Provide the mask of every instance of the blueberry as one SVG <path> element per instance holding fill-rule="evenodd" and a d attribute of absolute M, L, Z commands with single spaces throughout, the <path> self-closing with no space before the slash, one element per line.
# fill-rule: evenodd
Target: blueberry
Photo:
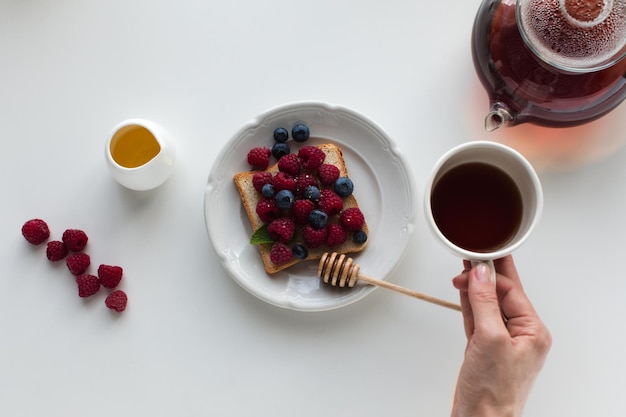
<path fill-rule="evenodd" d="M 357 230 L 353 235 L 353 241 L 358 244 L 362 244 L 366 242 L 367 240 L 367 234 L 366 232 L 362 230 Z"/>
<path fill-rule="evenodd" d="M 269 183 L 267 183 L 263 185 L 261 192 L 264 197 L 269 198 L 273 198 L 275 195 L 275 190 L 273 185 Z"/>
<path fill-rule="evenodd" d="M 292 192 L 288 190 L 282 190 L 277 193 L 275 198 L 277 205 L 280 209 L 287 209 L 291 208 L 295 200 L 295 198 Z"/>
<path fill-rule="evenodd" d="M 307 258 L 308 254 L 308 249 L 303 245 L 299 243 L 297 243 L 293 246 L 292 251 L 292 253 L 295 258 L 299 259 L 303 259 Z"/>
<path fill-rule="evenodd" d="M 336 193 L 341 197 L 346 197 L 352 194 L 354 187 L 353 181 L 346 177 L 341 177 L 336 180 L 334 184 L 334 189 Z"/>
<path fill-rule="evenodd" d="M 292 129 L 292 138 L 297 142 L 302 142 L 306 141 L 309 137 L 310 133 L 309 129 L 306 125 L 302 124 L 296 124 Z"/>
<path fill-rule="evenodd" d="M 284 128 L 280 127 L 274 130 L 273 136 L 275 141 L 280 143 L 285 142 L 288 140 L 288 131 Z"/>
<path fill-rule="evenodd" d="M 313 209 L 309 214 L 308 219 L 309 223 L 316 229 L 321 229 L 326 226 L 328 219 L 328 215 L 324 211 L 317 209 Z"/>
<path fill-rule="evenodd" d="M 286 143 L 278 142 L 280 143 L 275 143 L 272 147 L 271 151 L 273 156 L 277 159 L 280 159 L 281 157 L 290 153 L 290 149 L 288 145 Z"/>
<path fill-rule="evenodd" d="M 307 186 L 304 191 L 304 197 L 307 199 L 315 201 L 319 200 L 321 196 L 321 193 L 318 187 L 314 186 Z"/>

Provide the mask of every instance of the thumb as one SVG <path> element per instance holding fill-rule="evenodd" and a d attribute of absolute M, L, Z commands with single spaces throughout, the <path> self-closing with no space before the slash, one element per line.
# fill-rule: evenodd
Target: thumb
<path fill-rule="evenodd" d="M 504 329 L 501 311 L 499 304 L 495 286 L 491 280 L 490 267 L 484 263 L 479 263 L 469 272 L 468 291 L 468 297 L 474 319 L 474 325 L 475 331 L 487 331 L 492 332 L 499 329 Z"/>

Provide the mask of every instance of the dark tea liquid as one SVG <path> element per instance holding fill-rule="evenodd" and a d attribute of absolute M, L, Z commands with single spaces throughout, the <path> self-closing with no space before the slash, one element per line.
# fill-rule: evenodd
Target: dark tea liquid
<path fill-rule="evenodd" d="M 514 237 L 520 227 L 522 215 L 522 200 L 520 191 L 511 177 L 499 168 L 485 163 L 466 163 L 450 169 L 434 185 L 431 195 L 431 210 L 438 228 L 448 240 L 461 248 L 475 252 L 488 252 L 502 248 Z"/>
<path fill-rule="evenodd" d="M 533 53 L 525 44 L 518 29 L 516 21 L 516 0 L 487 0 L 482 3 L 475 20 L 472 37 L 472 51 L 475 69 L 492 102 L 502 102 L 517 115 L 511 123 L 526 121 L 548 126 L 573 126 L 593 120 L 609 112 L 626 98 L 626 58 L 604 70 L 582 74 L 566 73 L 550 67 Z"/>

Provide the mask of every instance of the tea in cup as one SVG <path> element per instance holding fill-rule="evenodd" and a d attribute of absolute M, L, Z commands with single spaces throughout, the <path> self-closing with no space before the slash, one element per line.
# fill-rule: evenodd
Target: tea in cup
<path fill-rule="evenodd" d="M 435 165 L 426 187 L 425 196 L 425 211 L 427 223 L 434 234 L 445 246 L 458 256 L 473 262 L 486 262 L 490 264 L 492 277 L 496 277 L 492 261 L 510 254 L 527 239 L 539 220 L 543 205 L 543 196 L 541 184 L 531 164 L 520 153 L 509 147 L 492 141 L 476 141 L 459 145 L 443 155 Z"/>
<path fill-rule="evenodd" d="M 155 123 L 147 120 L 139 119 L 130 119 L 117 124 L 106 142 L 105 155 L 109 171 L 116 181 L 127 188 L 135 190 L 149 190 L 157 187 L 166 181 L 171 174 L 176 157 L 176 147 L 165 130 Z"/>

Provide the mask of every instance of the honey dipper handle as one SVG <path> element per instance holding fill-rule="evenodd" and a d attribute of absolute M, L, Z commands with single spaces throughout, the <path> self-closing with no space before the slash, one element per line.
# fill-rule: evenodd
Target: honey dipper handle
<path fill-rule="evenodd" d="M 421 293 L 395 284 L 368 276 L 359 273 L 358 280 L 374 285 L 385 288 L 407 295 L 411 296 L 424 301 L 454 310 L 461 311 L 461 306 L 457 304 L 444 300 Z"/>

